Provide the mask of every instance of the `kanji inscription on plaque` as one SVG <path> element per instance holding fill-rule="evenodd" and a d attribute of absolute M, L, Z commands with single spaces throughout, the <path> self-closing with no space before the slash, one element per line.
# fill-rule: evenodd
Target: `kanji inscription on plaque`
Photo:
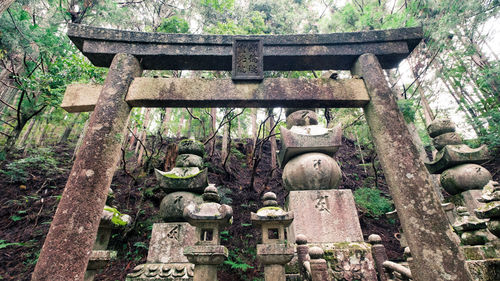
<path fill-rule="evenodd" d="M 232 71 L 232 80 L 263 80 L 263 45 L 262 40 L 256 39 L 237 38 L 233 42 Z"/>

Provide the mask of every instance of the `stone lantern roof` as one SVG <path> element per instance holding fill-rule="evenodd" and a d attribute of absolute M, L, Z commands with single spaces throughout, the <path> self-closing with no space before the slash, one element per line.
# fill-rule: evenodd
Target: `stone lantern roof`
<path fill-rule="evenodd" d="M 184 217 L 191 225 L 196 226 L 209 223 L 216 224 L 221 227 L 231 224 L 231 221 L 233 212 L 231 207 L 227 205 L 218 203 L 220 199 L 216 188 L 212 183 L 209 186 L 205 188 L 204 193 L 202 196 L 204 201 L 202 204 L 198 204 L 192 203 L 185 207 L 184 212 Z"/>
<path fill-rule="evenodd" d="M 279 207 L 276 200 L 276 195 L 272 192 L 268 192 L 263 195 L 263 203 L 264 207 L 258 210 L 257 213 L 251 213 L 251 219 L 252 223 L 256 225 L 260 225 L 265 223 L 269 223 L 282 225 L 286 227 L 290 225 L 294 218 L 293 212 L 288 212 Z"/>

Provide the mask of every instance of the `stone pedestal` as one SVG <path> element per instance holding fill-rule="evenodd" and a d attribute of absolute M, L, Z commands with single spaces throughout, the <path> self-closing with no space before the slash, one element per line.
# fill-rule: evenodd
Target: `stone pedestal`
<path fill-rule="evenodd" d="M 183 252 L 184 247 L 193 245 L 196 241 L 195 232 L 195 228 L 186 222 L 180 222 L 176 223 L 154 223 L 151 237 L 147 260 L 148 263 L 189 263 Z"/>
<path fill-rule="evenodd" d="M 289 240 L 294 241 L 299 234 L 306 235 L 309 245 L 321 247 L 324 251 L 324 257 L 329 263 L 337 280 L 378 280 L 371 252 L 371 245 L 363 242 L 363 237 L 354 200 L 351 190 L 315 190 L 311 191 L 290 191 L 287 203 L 288 209 L 294 212 L 295 218 L 289 229 Z"/>
<path fill-rule="evenodd" d="M 151 237 L 147 260 L 146 264 L 139 265 L 134 268 L 134 272 L 128 275 L 126 281 L 141 281 L 164 280 L 192 280 L 194 273 L 194 265 L 190 263 L 184 255 L 183 251 L 185 246 L 194 245 L 196 240 L 194 227 L 185 222 L 179 222 L 175 223 L 154 223 Z"/>
<path fill-rule="evenodd" d="M 371 245 L 364 242 L 341 242 L 337 243 L 332 243 L 328 245 L 322 245 L 324 252 L 324 259 L 327 260 L 333 273 L 333 277 L 338 281 L 352 281 L 356 280 L 365 281 L 377 281 L 377 275 L 375 267 L 375 263 L 373 259 Z"/>
<path fill-rule="evenodd" d="M 495 281 L 500 280 L 500 259 L 496 259 L 480 260 L 475 260 L 467 261 L 466 264 L 467 267 L 472 276 L 472 280 L 477 281 Z"/>
<path fill-rule="evenodd" d="M 351 190 L 311 190 L 309 191 L 290 191 L 287 201 L 287 209 L 295 213 L 295 218 L 289 229 L 289 241 L 295 241 L 298 234 L 302 234 L 306 236 L 310 244 L 318 245 L 339 242 L 363 242 L 363 237 L 353 197 Z"/>
<path fill-rule="evenodd" d="M 117 251 L 101 250 L 93 250 L 90 256 L 89 262 L 84 277 L 84 281 L 90 281 L 94 280 L 95 275 L 102 269 L 105 268 L 109 261 L 115 259 L 117 255 Z"/>

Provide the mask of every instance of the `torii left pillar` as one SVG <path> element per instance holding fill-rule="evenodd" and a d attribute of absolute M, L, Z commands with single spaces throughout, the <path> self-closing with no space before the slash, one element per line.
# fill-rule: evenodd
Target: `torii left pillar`
<path fill-rule="evenodd" d="M 110 185 L 119 160 L 121 146 L 124 139 L 124 133 L 129 117 L 131 108 L 125 101 L 125 97 L 134 78 L 142 75 L 142 69 L 139 62 L 134 56 L 125 54 L 117 54 L 114 58 L 94 111 L 91 116 L 89 126 L 75 160 L 61 199 L 47 235 L 32 277 L 32 281 L 78 281 L 83 280 L 96 235 Z"/>

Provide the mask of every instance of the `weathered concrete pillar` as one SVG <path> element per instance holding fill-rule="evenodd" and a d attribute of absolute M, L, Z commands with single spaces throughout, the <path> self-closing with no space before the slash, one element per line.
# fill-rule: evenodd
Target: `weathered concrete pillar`
<path fill-rule="evenodd" d="M 32 281 L 56 281 L 83 280 L 85 272 L 95 239 L 108 192 L 120 155 L 120 148 L 124 138 L 124 132 L 131 108 L 124 100 L 133 78 L 141 75 L 142 69 L 137 59 L 133 55 L 117 54 L 114 58 L 97 104 L 91 116 L 89 126 L 80 149 L 75 160 L 64 191 L 42 249 L 32 277 Z"/>
<path fill-rule="evenodd" d="M 452 230 L 441 207 L 439 200 L 432 186 L 430 175 L 420 158 L 418 152 L 413 143 L 402 115 L 388 85 L 382 69 L 375 55 L 371 54 L 363 54 L 358 59 L 352 71 L 353 74 L 362 76 L 371 100 L 364 108 L 364 113 L 370 129 L 380 161 L 406 237 L 414 259 L 411 270 L 416 281 L 443 280 L 472 280 L 466 269 L 464 256 L 452 239 Z"/>

